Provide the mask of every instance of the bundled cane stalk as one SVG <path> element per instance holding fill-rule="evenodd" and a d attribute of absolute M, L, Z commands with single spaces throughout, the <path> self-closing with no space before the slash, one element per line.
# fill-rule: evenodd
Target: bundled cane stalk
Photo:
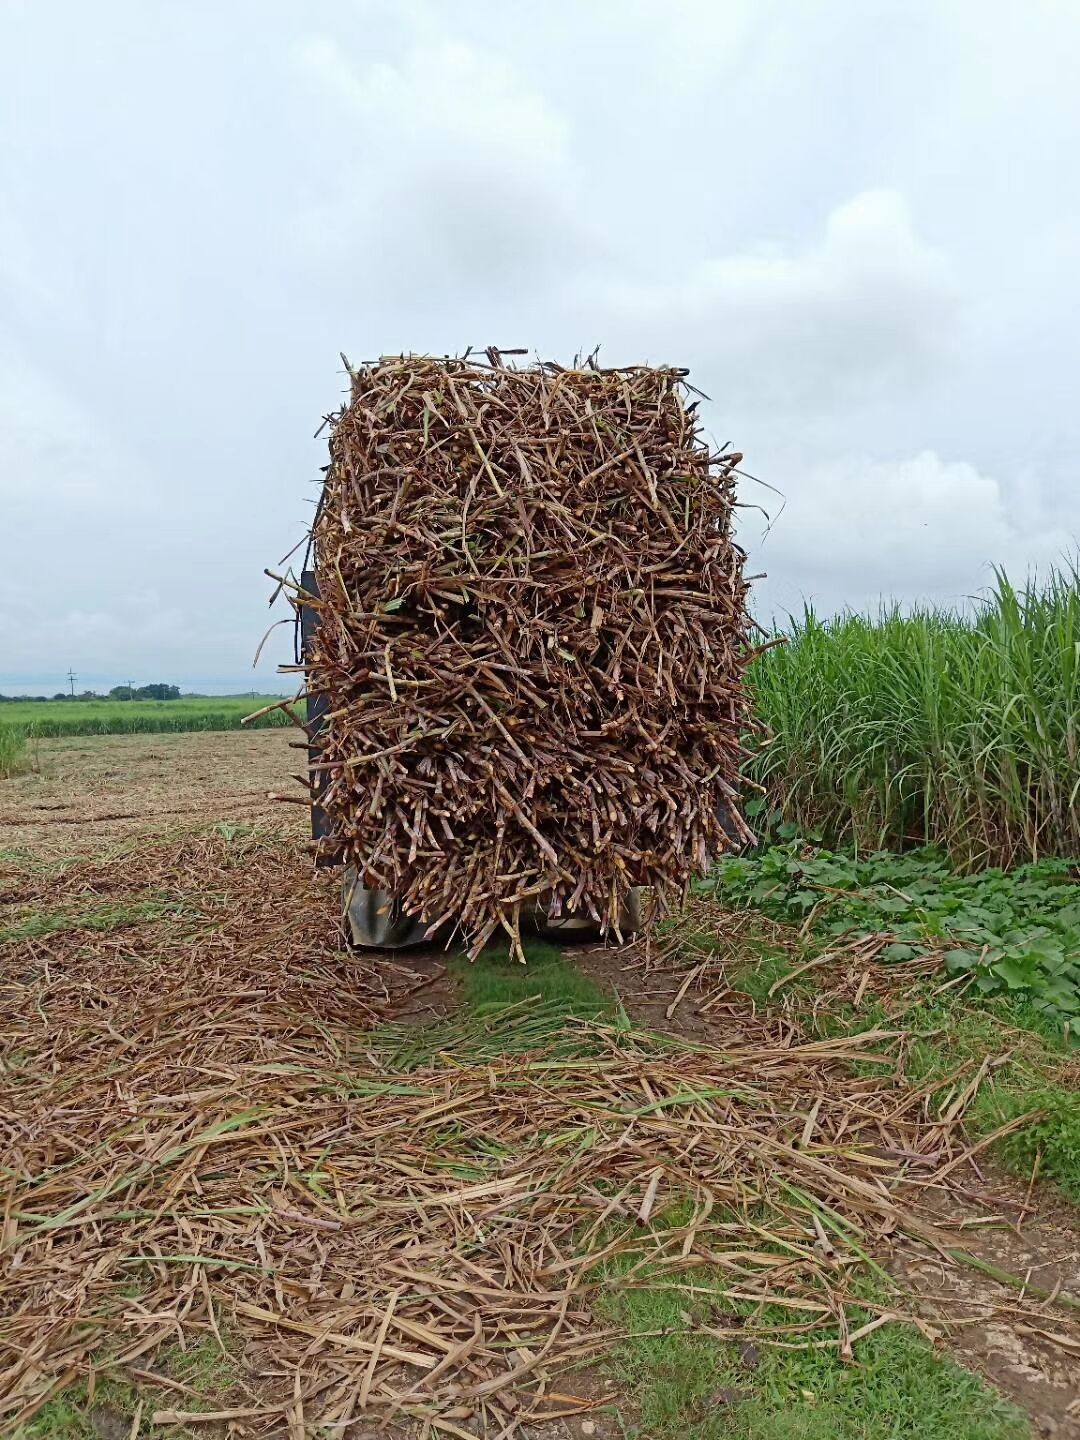
<path fill-rule="evenodd" d="M 330 463 L 313 532 L 320 622 L 307 659 L 307 694 L 328 696 L 320 801 L 334 832 L 324 848 L 357 866 L 362 884 L 390 892 L 433 931 L 453 921 L 474 956 L 501 926 L 518 952 L 521 911 L 542 902 L 550 916 L 588 913 L 604 932 L 614 929 L 631 887 L 652 887 L 658 915 L 680 902 L 692 873 L 703 870 L 743 827 L 730 819 L 748 711 L 741 677 L 750 655 L 742 552 L 730 536 L 738 453 L 709 451 L 679 368 L 511 366 L 491 350 L 485 364 L 474 358 L 390 357 L 351 371 L 351 400 L 330 421 Z"/>

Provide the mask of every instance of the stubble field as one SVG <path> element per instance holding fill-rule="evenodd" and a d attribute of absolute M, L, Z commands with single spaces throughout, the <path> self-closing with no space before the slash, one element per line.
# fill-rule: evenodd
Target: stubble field
<path fill-rule="evenodd" d="M 926 954 L 887 966 L 861 937 L 816 942 L 810 929 L 706 892 L 653 944 L 560 952 L 534 941 L 526 968 L 486 954 L 474 967 L 437 951 L 352 954 L 339 938 L 339 881 L 309 868 L 303 807 L 271 800 L 298 767 L 289 732 L 90 737 L 42 742 L 39 772 L 0 782 L 0 1156 L 3 1202 L 0 1296 L 0 1427 L 30 1440 L 109 1435 L 468 1436 L 882 1436 L 1009 1437 L 1080 1434 L 1080 1237 L 1040 1104 L 1006 1106 L 1007 1095 L 1057 1094 L 1076 1097 L 1073 1051 L 1019 1020 L 969 1004 Z"/>

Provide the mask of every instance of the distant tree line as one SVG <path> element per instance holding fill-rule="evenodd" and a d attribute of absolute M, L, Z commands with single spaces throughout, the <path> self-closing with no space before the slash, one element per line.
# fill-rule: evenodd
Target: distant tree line
<path fill-rule="evenodd" d="M 36 695 L 9 696 L 0 694 L 0 703 L 38 701 L 36 702 L 56 701 L 113 699 L 126 701 L 131 700 L 171 700 L 181 698 L 181 689 L 177 686 L 161 682 L 136 687 L 128 685 L 114 686 L 104 695 L 89 690 L 73 695 L 67 692 L 58 692 L 52 696 Z"/>
<path fill-rule="evenodd" d="M 113 686 L 108 693 L 109 698 L 121 700 L 147 699 L 156 700 L 167 700 L 180 698 L 181 694 L 179 687 L 159 682 L 138 687 L 132 687 L 127 685 Z"/>

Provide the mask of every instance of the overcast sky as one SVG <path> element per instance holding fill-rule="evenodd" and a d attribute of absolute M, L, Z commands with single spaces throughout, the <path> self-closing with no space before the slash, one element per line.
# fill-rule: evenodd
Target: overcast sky
<path fill-rule="evenodd" d="M 203 689 L 268 685 L 274 667 L 250 659 L 269 620 L 263 574 L 304 532 L 326 446 L 312 432 L 344 393 L 340 350 L 357 360 L 390 351 L 521 345 L 562 360 L 600 343 L 605 362 L 680 362 L 711 397 L 706 419 L 787 502 L 766 537 L 756 511 L 742 525 L 763 614 L 813 601 L 824 609 L 875 606 L 880 596 L 959 602 L 987 584 L 993 562 L 1020 576 L 1073 551 L 1080 535 L 1080 7 L 1068 0 L 567 0 L 442 3 L 438 0 L 0 0 L 0 691 L 58 689 L 69 665 L 90 685 L 160 678 Z M 778 496 L 747 483 L 743 499 L 780 512 Z"/>

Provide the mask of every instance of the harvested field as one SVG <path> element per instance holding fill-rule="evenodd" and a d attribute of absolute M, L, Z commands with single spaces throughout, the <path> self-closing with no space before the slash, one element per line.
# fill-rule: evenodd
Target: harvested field
<path fill-rule="evenodd" d="M 170 1338 L 223 1324 L 254 1346 L 274 1338 L 279 1398 L 244 1396 L 233 1417 L 265 1430 L 300 1412 L 327 1426 L 362 1412 L 481 1423 L 488 1433 L 589 1404 L 548 1394 L 566 1363 L 601 1351 L 611 1338 L 596 1326 L 591 1305 L 614 1272 L 621 1287 L 715 1270 L 714 1300 L 751 1306 L 741 1328 L 760 1339 L 841 1347 L 894 1313 L 890 1303 L 867 1321 L 857 1287 L 861 1249 L 890 1233 L 946 1241 L 910 1192 L 900 1202 L 891 1189 L 909 1171 L 925 1181 L 964 1149 L 960 1124 L 926 1125 L 919 1098 L 896 1087 L 883 1034 L 800 1045 L 788 1030 L 749 1021 L 719 1050 L 674 1045 L 611 1023 L 553 1020 L 539 1004 L 425 1046 L 415 1035 L 367 1028 L 408 979 L 337 950 L 333 882 L 304 870 L 291 847 L 211 836 L 72 867 L 43 885 L 70 925 L 8 940 L 3 1037 L 14 1109 L 4 1116 L 7 1152 L 19 1176 L 8 1206 L 7 1333 L 22 1355 L 6 1375 L 8 1407 L 30 1409 L 63 1374 L 80 1371 L 108 1341 L 123 1366 Z M 101 933 L 88 918 L 130 891 L 154 898 L 162 913 Z M 185 911 L 191 894 L 203 896 L 199 914 Z"/>
<path fill-rule="evenodd" d="M 282 730 L 76 737 L 32 742 L 39 768 L 4 783 L 0 790 L 0 850 L 28 851 L 43 859 L 98 852 L 109 845 L 142 836 L 220 820 L 230 824 L 251 824 L 299 837 L 306 833 L 303 811 L 268 800 L 270 791 L 284 788 L 296 760 L 288 747 L 293 731 Z"/>
<path fill-rule="evenodd" d="M 127 797 L 144 830 L 61 866 L 43 845 L 1 862 L 0 1034 L 5 1266 L 0 1291 L 0 1415 L 8 1428 L 33 1426 L 78 1381 L 134 1385 L 143 1405 L 123 1433 L 282 1434 L 528 1436 L 585 1416 L 600 1435 L 618 1435 L 597 1370 L 620 1337 L 611 1302 L 659 1288 L 678 1292 L 699 1338 L 795 1355 L 817 1346 L 855 1358 L 914 1303 L 883 1288 L 869 1260 L 917 1266 L 965 1242 L 970 1172 L 960 1104 L 944 1118 L 903 1072 L 903 1037 L 879 1026 L 827 1040 L 807 1035 L 795 1014 L 760 1015 L 730 992 L 697 1019 L 693 1042 L 663 1031 L 702 1007 L 724 977 L 715 966 L 684 987 L 673 939 L 647 969 L 636 952 L 591 951 L 628 994 L 629 1017 L 611 1004 L 577 1017 L 542 998 L 483 1011 L 451 1008 L 440 957 L 376 959 L 339 948 L 337 879 L 309 869 L 299 837 L 237 822 L 272 769 L 269 735 L 213 737 L 244 751 L 252 773 L 200 798 L 190 769 L 183 830 L 161 835 L 161 762 L 127 753 L 127 773 L 145 778 Z M 1006 1292 L 982 1311 L 1070 1339 L 1069 1310 Z M 209 1404 L 175 1354 L 227 1355 L 227 1379 Z M 99 780 L 87 764 L 89 794 L 68 793 L 75 810 L 92 802 Z M 661 990 L 644 1029 L 636 994 Z M 436 991 L 432 1024 L 416 1018 Z M 204 751 L 200 773 L 221 780 Z"/>
<path fill-rule="evenodd" d="M 946 1341 L 949 1351 L 1016 1402 L 1032 1419 L 1034 1434 L 1080 1437 L 1080 1309 L 1072 1302 L 1059 1315 L 1039 1297 L 1057 1293 L 1080 1300 L 1080 1228 L 1074 1208 L 1052 1187 L 1004 1173 L 991 1148 L 983 1148 L 941 1185 L 930 1184 L 922 1193 L 931 1215 L 963 1248 L 943 1257 L 934 1246 L 883 1247 L 879 1256 L 901 1283 L 909 1306 Z M 793 1034 L 858 1034 L 878 1023 L 901 1034 L 896 1057 L 911 1089 L 928 1080 L 913 1062 L 923 1034 L 940 1022 L 923 964 L 880 966 L 866 947 L 843 947 L 828 964 L 787 980 L 789 968 L 774 962 L 785 950 L 793 967 L 802 957 L 790 933 L 754 914 L 723 912 L 701 897 L 692 904 L 682 945 L 659 946 L 649 961 L 627 967 L 625 955 L 596 947 L 575 954 L 575 965 L 599 983 L 617 986 L 623 1003 L 639 1025 L 655 1031 L 674 1031 L 692 1042 L 722 1044 L 726 1034 L 740 1032 L 748 1013 L 766 1015 Z M 955 1095 L 978 1080 L 984 1057 L 965 1053 L 957 1035 L 948 1071 L 953 1083 L 925 1102 L 925 1109 L 947 1108 Z M 990 1071 L 1011 1053 L 1024 1052 L 1025 1036 L 1002 1025 Z M 775 958 L 760 987 L 750 966 L 762 954 Z M 1015 1300 L 1034 1285 L 1035 1315 Z M 968 1124 L 968 1140 L 983 1138 Z"/>

